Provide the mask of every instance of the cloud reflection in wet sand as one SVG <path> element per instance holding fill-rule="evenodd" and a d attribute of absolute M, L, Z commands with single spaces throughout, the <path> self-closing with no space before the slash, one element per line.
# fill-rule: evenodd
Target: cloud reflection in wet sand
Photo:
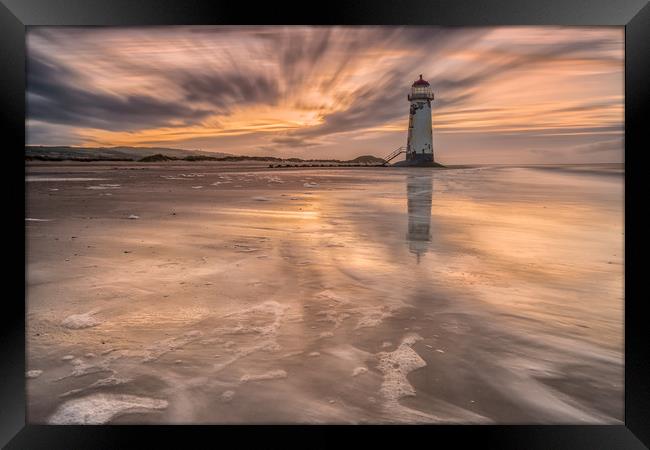
<path fill-rule="evenodd" d="M 66 422 L 82 405 L 103 403 L 112 423 L 241 423 L 245 422 L 388 423 L 398 422 L 461 423 L 620 423 L 623 403 L 622 312 L 622 172 L 595 170 L 512 168 L 479 168 L 436 171 L 423 170 L 273 171 L 284 182 L 269 189 L 260 170 L 245 189 L 210 185 L 219 175 L 206 171 L 204 184 L 213 190 L 193 191 L 191 199 L 178 190 L 140 204 L 138 221 L 118 221 L 126 198 L 141 199 L 150 176 L 165 192 L 183 182 L 165 179 L 174 168 L 153 168 L 136 181 L 113 173 L 111 183 L 120 183 L 122 200 L 102 197 L 102 209 L 92 221 L 80 219 L 78 195 L 96 202 L 96 193 L 72 185 L 53 200 L 41 183 L 30 184 L 30 206 L 35 214 L 57 220 L 30 224 L 28 263 L 28 366 L 44 372 L 29 381 L 30 421 L 42 422 L 66 412 Z M 61 254 L 50 242 L 74 227 L 76 239 L 91 246 L 66 264 L 53 264 Z M 71 330 L 59 325 L 69 316 L 91 312 L 98 321 L 92 327 Z M 132 404 L 140 408 L 135 414 L 119 409 Z M 319 185 L 302 195 L 306 181 Z M 133 253 L 110 252 L 125 246 Z M 263 192 L 267 202 L 253 200 Z M 74 354 L 73 363 L 60 358 Z M 176 216 L 168 215 L 172 202 Z M 91 396 L 88 402 L 74 400 Z"/>

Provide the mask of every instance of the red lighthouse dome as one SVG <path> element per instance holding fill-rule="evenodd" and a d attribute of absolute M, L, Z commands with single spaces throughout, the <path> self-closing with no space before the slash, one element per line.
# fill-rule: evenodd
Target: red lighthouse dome
<path fill-rule="evenodd" d="M 419 79 L 414 82 L 412 86 L 412 87 L 421 86 L 430 86 L 429 82 L 428 82 L 422 78 L 422 74 L 420 74 L 419 77 Z"/>

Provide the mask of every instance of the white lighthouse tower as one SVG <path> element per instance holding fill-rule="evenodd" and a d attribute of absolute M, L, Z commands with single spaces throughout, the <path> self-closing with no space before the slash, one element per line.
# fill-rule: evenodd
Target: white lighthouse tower
<path fill-rule="evenodd" d="M 427 165 L 434 162 L 432 140 L 432 126 L 431 103 L 434 97 L 430 84 L 420 76 L 413 84 L 410 93 L 407 97 L 410 103 L 410 107 L 409 122 L 406 155 L 406 161 L 408 165 Z"/>

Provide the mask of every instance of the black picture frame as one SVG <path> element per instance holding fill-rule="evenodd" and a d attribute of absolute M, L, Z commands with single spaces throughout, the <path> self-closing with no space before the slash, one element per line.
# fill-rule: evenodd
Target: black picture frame
<path fill-rule="evenodd" d="M 642 260 L 646 250 L 644 234 L 649 221 L 643 215 L 645 178 L 643 156 L 649 106 L 650 74 L 650 7 L 647 0 L 552 0 L 548 1 L 496 0 L 485 1 L 459 0 L 362 0 L 339 2 L 289 3 L 213 0 L 0 0 L 0 87 L 2 136 L 3 192 L 12 202 L 10 213 L 5 215 L 6 235 L 9 252 L 5 257 L 7 290 L 4 299 L 0 340 L 2 348 L 0 364 L 0 443 L 7 448 L 106 448 L 208 446 L 224 445 L 227 439 L 236 439 L 239 446 L 329 448 L 340 445 L 355 437 L 363 439 L 364 445 L 400 446 L 416 441 L 442 448 L 470 445 L 504 449 L 635 449 L 650 446 L 650 365 L 648 354 L 646 290 Z M 481 26 L 504 25 L 625 25 L 625 426 L 619 426 L 194 426 L 38 426 L 25 424 L 25 285 L 24 192 L 19 187 L 24 187 L 25 101 L 25 27 L 32 25 L 110 26 L 115 25 L 189 25 L 194 24 L 291 24 L 328 25 L 332 24 Z"/>

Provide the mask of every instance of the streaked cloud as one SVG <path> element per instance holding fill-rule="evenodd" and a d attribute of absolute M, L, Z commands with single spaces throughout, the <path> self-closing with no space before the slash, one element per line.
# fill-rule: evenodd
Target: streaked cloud
<path fill-rule="evenodd" d="M 28 29 L 27 142 L 42 145 L 153 145 L 210 150 L 240 154 L 267 154 L 313 158 L 349 158 L 364 154 L 382 155 L 405 143 L 408 108 L 406 95 L 413 80 L 421 73 L 431 82 L 436 98 L 434 102 L 434 149 L 437 159 L 450 163 L 492 162 L 623 161 L 623 28 L 547 27 L 457 28 L 425 27 L 210 27 L 58 28 L 38 27 Z"/>

